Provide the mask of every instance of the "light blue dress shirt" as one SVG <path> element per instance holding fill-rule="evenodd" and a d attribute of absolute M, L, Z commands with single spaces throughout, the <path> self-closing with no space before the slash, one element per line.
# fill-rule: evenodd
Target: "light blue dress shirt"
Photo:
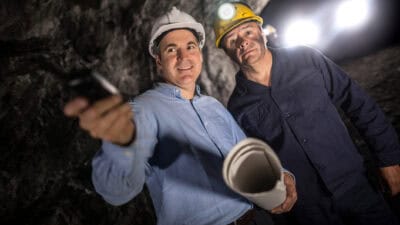
<path fill-rule="evenodd" d="M 176 225 L 180 224 L 197 225 L 225 225 L 240 217 L 243 213 L 253 207 L 249 201 L 231 191 L 225 184 L 222 177 L 222 167 L 224 158 L 235 144 L 246 137 L 230 114 L 222 104 L 212 97 L 201 95 L 197 87 L 196 94 L 192 100 L 183 99 L 178 88 L 172 85 L 164 83 L 158 83 L 154 88 L 135 98 L 132 104 L 137 131 L 135 143 L 128 147 L 120 147 L 104 141 L 101 148 L 92 161 L 93 168 L 92 179 L 97 192 L 101 194 L 106 201 L 114 205 L 119 205 L 127 202 L 136 196 L 142 190 L 144 183 L 146 183 L 153 201 L 159 225 Z"/>

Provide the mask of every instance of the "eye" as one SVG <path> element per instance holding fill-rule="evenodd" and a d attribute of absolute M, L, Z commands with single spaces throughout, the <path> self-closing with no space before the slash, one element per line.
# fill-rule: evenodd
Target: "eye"
<path fill-rule="evenodd" d="M 193 44 L 190 44 L 190 46 L 189 44 L 187 48 L 188 50 L 197 49 L 197 45 Z"/>
<path fill-rule="evenodd" d="M 237 39 L 232 39 L 230 42 L 230 46 L 235 46 L 236 40 Z"/>
<path fill-rule="evenodd" d="M 234 38 L 228 38 L 230 39 L 226 40 L 226 47 L 230 48 L 234 46 L 236 41 L 236 39 Z"/>
<path fill-rule="evenodd" d="M 175 53 L 176 52 L 176 48 L 172 47 L 170 47 L 166 49 L 166 53 Z"/>

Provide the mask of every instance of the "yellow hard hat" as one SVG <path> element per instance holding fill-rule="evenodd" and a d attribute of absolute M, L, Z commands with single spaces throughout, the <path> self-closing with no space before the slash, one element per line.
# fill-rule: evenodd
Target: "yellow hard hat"
<path fill-rule="evenodd" d="M 251 21 L 255 21 L 261 24 L 263 23 L 263 19 L 255 14 L 247 4 L 240 2 L 233 2 L 229 3 L 225 3 L 219 6 L 217 15 L 214 21 L 214 31 L 216 38 L 216 47 L 220 48 L 221 41 L 224 36 L 233 29 L 238 26 L 246 22 Z"/>

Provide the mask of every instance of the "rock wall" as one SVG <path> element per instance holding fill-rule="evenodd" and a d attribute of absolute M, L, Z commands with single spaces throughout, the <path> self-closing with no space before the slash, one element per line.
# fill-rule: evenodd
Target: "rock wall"
<path fill-rule="evenodd" d="M 124 206 L 114 207 L 104 202 L 95 192 L 90 180 L 91 166 L 91 158 L 99 147 L 100 141 L 91 139 L 85 132 L 78 129 L 78 121 L 65 118 L 61 110 L 68 97 L 64 84 L 72 71 L 87 68 L 96 69 L 103 74 L 123 92 L 134 96 L 150 87 L 157 76 L 153 61 L 147 52 L 148 38 L 153 20 L 175 6 L 191 14 L 198 20 L 206 25 L 207 41 L 204 50 L 204 68 L 199 83 L 205 92 L 225 102 L 233 85 L 233 66 L 221 51 L 216 49 L 210 20 L 217 5 L 223 1 L 211 0 L 180 1 L 176 0 L 84 0 L 2 0 L 0 5 L 0 146 L 2 153 L 0 157 L 0 224 L 47 224 L 51 225 L 64 224 L 72 225 L 83 224 L 156 224 L 151 201 L 146 191 Z M 250 0 L 250 4 L 260 12 L 268 0 Z"/>
<path fill-rule="evenodd" d="M 379 51 L 377 53 L 357 59 L 342 63 L 343 69 L 367 91 L 382 108 L 386 114 L 388 119 L 395 127 L 398 134 L 400 134 L 400 100 L 399 96 L 400 92 L 400 46 L 398 45 L 387 49 Z"/>
<path fill-rule="evenodd" d="M 78 128 L 78 121 L 66 118 L 61 111 L 68 97 L 64 85 L 65 79 L 71 75 L 71 71 L 86 68 L 92 68 L 101 72 L 122 91 L 131 95 L 136 95 L 149 88 L 157 76 L 152 60 L 147 51 L 147 43 L 152 21 L 174 5 L 191 14 L 206 26 L 207 40 L 204 50 L 204 67 L 199 83 L 204 91 L 226 103 L 234 84 L 233 74 L 236 69 L 221 50 L 215 48 L 210 19 L 215 8 L 222 1 L 212 0 L 195 0 L 191 1 L 167 0 L 158 1 L 150 0 L 82 0 L 3 0 L 0 4 L 0 147 L 2 153 L 0 157 L 0 224 L 88 225 L 93 224 L 156 224 L 151 201 L 146 190 L 129 203 L 119 207 L 114 207 L 106 203 L 94 191 L 90 178 L 92 157 L 101 143 L 91 138 Z M 399 53 L 400 47 L 396 46 L 373 55 L 345 64 L 345 69 L 369 91 L 381 104 L 398 131 L 400 126 L 398 93 L 400 66 Z M 267 4 L 268 0 L 258 1 L 252 0 L 248 3 L 259 11 Z"/>
<path fill-rule="evenodd" d="M 400 134 L 400 100 L 399 96 L 400 92 L 400 45 L 396 45 L 367 56 L 341 63 L 343 69 L 375 100 L 385 113 L 387 121 L 389 121 L 394 127 L 398 135 Z M 358 147 L 359 151 L 364 157 L 364 163 L 367 168 L 367 172 L 370 178 L 370 182 L 378 188 L 381 188 L 382 182 L 379 177 L 379 172 L 376 168 L 376 164 L 372 157 L 371 151 L 366 143 L 361 137 L 358 132 L 348 119 L 344 116 L 345 122 L 353 139 Z M 394 198 L 387 198 L 388 202 L 400 220 L 400 195 Z"/>

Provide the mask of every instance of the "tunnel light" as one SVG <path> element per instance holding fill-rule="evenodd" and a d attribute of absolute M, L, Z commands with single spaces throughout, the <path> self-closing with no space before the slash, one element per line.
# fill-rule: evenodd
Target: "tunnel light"
<path fill-rule="evenodd" d="M 221 5 L 218 10 L 218 16 L 223 20 L 228 20 L 234 17 L 235 13 L 235 8 L 233 4 L 229 3 L 225 3 Z"/>
<path fill-rule="evenodd" d="M 269 24 L 267 24 L 263 29 L 264 34 L 267 36 L 273 35 L 277 35 L 277 31 L 276 28 Z"/>
<path fill-rule="evenodd" d="M 335 16 L 336 20 L 336 26 L 339 28 L 354 28 L 359 26 L 363 24 L 368 19 L 369 15 L 369 6 L 367 0 L 347 0 L 338 5 Z"/>
<path fill-rule="evenodd" d="M 284 45 L 288 46 L 305 45 L 312 45 L 316 44 L 319 38 L 319 34 L 320 32 L 316 24 L 315 24 L 310 20 L 303 19 L 301 20 L 297 20 L 289 24 L 289 25 L 285 31 L 284 36 Z"/>

